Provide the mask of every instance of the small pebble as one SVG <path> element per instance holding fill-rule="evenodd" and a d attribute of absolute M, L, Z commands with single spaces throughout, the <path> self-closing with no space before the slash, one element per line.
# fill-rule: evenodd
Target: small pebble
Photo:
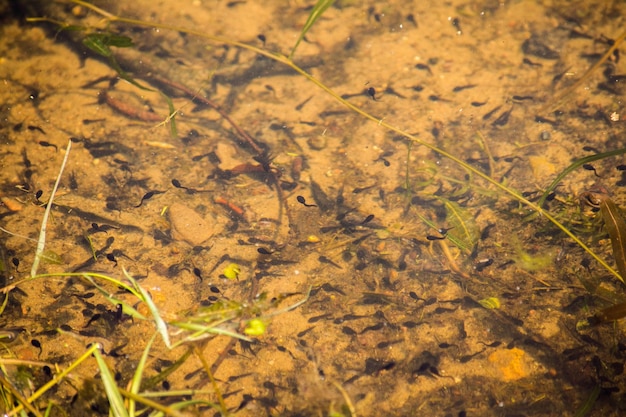
<path fill-rule="evenodd" d="M 180 203 L 173 203 L 169 209 L 169 219 L 171 227 L 171 232 L 172 236 L 175 240 L 184 241 L 194 246 L 200 245 L 211 237 L 214 233 L 214 229 L 212 225 L 206 221 L 194 210 Z"/>

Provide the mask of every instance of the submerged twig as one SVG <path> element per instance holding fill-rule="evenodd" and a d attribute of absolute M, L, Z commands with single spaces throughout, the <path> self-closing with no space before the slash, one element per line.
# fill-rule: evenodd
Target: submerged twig
<path fill-rule="evenodd" d="M 42 221 L 37 247 L 35 256 L 31 270 L 31 277 L 37 276 L 37 272 L 42 255 L 45 247 L 47 224 L 53 201 L 55 195 L 59 185 L 61 177 L 68 160 L 71 147 L 71 141 L 69 139 L 64 158 L 55 183 L 49 199 L 46 205 L 46 207 Z"/>

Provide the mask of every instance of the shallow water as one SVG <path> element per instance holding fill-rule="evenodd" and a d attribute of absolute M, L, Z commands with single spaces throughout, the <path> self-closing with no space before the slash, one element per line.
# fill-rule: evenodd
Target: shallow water
<path fill-rule="evenodd" d="M 204 34 L 288 55 L 311 11 L 309 3 L 138 1 L 127 7 L 99 1 L 98 6 L 115 15 L 193 30 L 198 34 L 114 22 L 113 57 L 133 84 L 120 79 L 113 63 L 84 46 L 103 41 L 104 21 L 92 11 L 70 4 L 3 6 L 0 46 L 2 172 L 2 237 L 4 284 L 12 289 L 1 319 L 2 358 L 39 361 L 65 368 L 95 342 L 101 343 L 120 387 L 126 387 L 155 328 L 153 322 L 120 315 L 115 305 L 124 301 L 148 317 L 151 312 L 128 293 L 96 278 L 94 283 L 68 272 L 94 272 L 124 280 L 124 267 L 150 295 L 168 323 L 216 313 L 225 320 L 218 328 L 245 335 L 257 315 L 268 328 L 248 343 L 220 334 L 170 350 L 157 338 L 143 375 L 157 376 L 195 344 L 213 370 L 227 409 L 235 415 L 351 415 L 438 415 L 575 415 L 598 386 L 602 389 L 589 415 L 622 415 L 625 337 L 620 323 L 577 331 L 577 322 L 622 299 L 623 285 L 556 227 L 506 193 L 444 155 L 384 127 L 386 123 L 444 151 L 533 202 L 574 159 L 624 147 L 623 62 L 616 53 L 571 94 L 558 99 L 605 53 L 624 28 L 622 2 L 354 2 L 345 0 L 328 9 L 295 51 L 294 62 L 374 120 L 355 112 L 300 74 L 255 52 L 198 36 Z M 595 214 L 581 213 L 577 195 L 601 183 L 624 208 L 622 155 L 594 161 L 593 170 L 580 168 L 567 175 L 545 207 L 612 266 L 611 246 Z M 108 409 L 95 362 L 87 360 L 36 404 L 43 409 L 52 400 L 70 415 L 107 415 Z M 200 360 L 193 354 L 175 371 L 146 390 L 196 390 L 190 397 L 216 403 L 218 399 Z M 46 253 L 37 272 L 57 275 L 28 281 L 42 218 L 70 138 L 71 150 L 48 223 Z M 2 374 L 26 397 L 51 378 L 45 367 L 6 364 Z M 83 30 L 59 32 L 56 25 L 23 21 L 18 12 L 80 26 Z M 220 413 L 200 404 L 186 410 L 193 415 Z M 237 279 L 226 279 L 233 263 L 240 269 Z M 186 337 L 170 325 L 173 342 Z M 114 46 L 129 37 L 133 46 Z"/>

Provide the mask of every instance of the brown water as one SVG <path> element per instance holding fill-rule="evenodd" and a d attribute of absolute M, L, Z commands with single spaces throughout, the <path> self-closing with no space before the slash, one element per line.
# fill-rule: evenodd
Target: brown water
<path fill-rule="evenodd" d="M 349 415 L 348 397 L 356 415 L 517 416 L 574 416 L 597 386 L 602 390 L 589 415 L 621 415 L 625 407 L 623 366 L 626 342 L 621 323 L 577 331 L 576 322 L 623 298 L 623 285 L 550 223 L 456 163 L 357 114 L 299 74 L 253 52 L 170 30 L 112 24 L 110 32 L 133 39 L 134 47 L 110 49 L 129 76 L 151 92 L 120 79 L 110 63 L 82 46 L 87 31 L 55 32 L 55 25 L 24 22 L 6 2 L 0 2 L 4 14 L 0 37 L 2 196 L 2 240 L 5 286 L 18 282 L 0 319 L 0 326 L 17 339 L 3 346 L 2 359 L 36 360 L 65 369 L 95 341 L 103 344 L 108 363 L 125 388 L 154 329 L 152 322 L 122 317 L 91 282 L 62 273 L 92 271 L 123 279 L 122 267 L 140 280 L 168 322 L 227 300 L 258 308 L 221 326 L 242 334 L 251 315 L 259 314 L 269 327 L 250 343 L 219 335 L 198 344 L 233 415 Z M 624 29 L 625 2 L 544 1 L 356 2 L 345 0 L 328 9 L 299 46 L 293 60 L 355 106 L 446 151 L 534 201 L 572 160 L 624 147 L 624 63 L 616 53 L 567 98 L 554 100 L 590 68 Z M 119 16 L 178 26 L 288 55 L 314 3 L 197 1 L 137 1 L 126 7 L 98 1 L 98 6 Z M 578 168 L 564 179 L 546 208 L 611 265 L 611 248 L 599 220 L 579 212 L 577 195 L 600 182 L 624 208 L 622 156 L 593 161 L 594 171 Z M 95 362 L 87 360 L 36 404 L 43 409 L 52 401 L 71 416 L 108 414 Z M 199 358 L 192 356 L 153 390 L 204 389 L 191 397 L 218 402 Z M 38 271 L 58 275 L 21 283 L 31 272 L 41 220 L 70 137 L 73 145 L 48 224 L 46 255 Z M 104 28 L 102 18 L 80 6 L 43 4 L 21 12 L 91 28 Z M 2 376 L 27 397 L 51 378 L 41 366 L 19 367 L 4 362 Z M 188 344 L 169 351 L 158 338 L 148 361 L 145 377 L 153 376 L 184 355 Z M 237 280 L 224 278 L 224 269 L 233 262 L 241 268 Z M 172 135 L 168 100 L 157 89 L 171 97 L 177 134 Z M 477 301 L 497 297 L 500 309 L 486 309 Z M 100 282 L 118 298 L 134 304 L 131 296 Z M 218 411 L 191 407 L 190 415 L 212 415 Z M 286 310 L 312 289 L 304 304 Z M 220 106 L 220 114 L 199 97 Z"/>

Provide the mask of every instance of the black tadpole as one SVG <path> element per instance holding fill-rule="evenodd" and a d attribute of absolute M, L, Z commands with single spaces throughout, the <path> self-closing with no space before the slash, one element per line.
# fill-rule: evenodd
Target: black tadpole
<path fill-rule="evenodd" d="M 144 201 L 152 198 L 154 195 L 166 193 L 165 192 L 165 191 L 152 190 L 154 191 L 150 191 L 143 196 L 139 204 L 134 207 L 136 208 L 141 207 Z"/>
<path fill-rule="evenodd" d="M 313 204 L 308 204 L 307 205 L 306 200 L 304 197 L 299 195 L 296 198 L 298 202 L 306 207 L 317 207 L 317 205 Z"/>
<path fill-rule="evenodd" d="M 115 253 L 110 253 L 106 254 L 107 261 L 108 260 L 114 263 L 114 266 L 117 266 L 118 264 L 118 262 L 114 254 Z"/>
<path fill-rule="evenodd" d="M 366 89 L 366 91 L 367 95 L 373 99 L 374 101 L 378 101 L 376 98 L 376 91 L 374 87 L 370 87 Z"/>
<path fill-rule="evenodd" d="M 369 215 L 363 220 L 361 224 L 365 224 L 371 222 L 374 218 L 375 216 L 372 214 Z"/>
<path fill-rule="evenodd" d="M 455 27 L 457 30 L 457 35 L 461 35 L 462 34 L 462 30 L 461 28 L 459 19 L 456 17 L 452 18 L 449 18 L 449 20 L 453 27 Z"/>
<path fill-rule="evenodd" d="M 188 194 L 194 194 L 201 191 L 193 188 L 187 187 L 182 185 L 179 180 L 175 179 L 172 179 L 171 182 L 174 187 L 181 189 L 186 190 Z"/>
<path fill-rule="evenodd" d="M 583 164 L 582 167 L 586 170 L 593 171 L 596 177 L 600 178 L 600 176 L 597 172 L 594 166 L 590 164 L 586 163 L 588 164 Z"/>
<path fill-rule="evenodd" d="M 46 141 L 39 141 L 39 145 L 40 145 L 44 147 L 54 147 L 56 152 L 58 149 L 57 145 L 50 143 Z"/>
<path fill-rule="evenodd" d="M 40 341 L 36 339 L 32 339 L 31 341 L 31 345 L 39 350 L 39 354 L 40 356 L 43 350 Z"/>

